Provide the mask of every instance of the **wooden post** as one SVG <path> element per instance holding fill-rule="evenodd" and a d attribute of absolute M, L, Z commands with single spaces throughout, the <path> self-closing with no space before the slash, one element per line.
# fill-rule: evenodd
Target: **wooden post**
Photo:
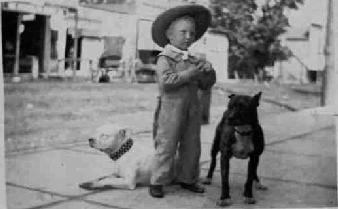
<path fill-rule="evenodd" d="M 13 78 L 18 76 L 19 74 L 19 70 L 20 54 L 20 42 L 21 36 L 20 31 L 20 27 L 22 20 L 22 14 L 18 14 L 17 21 L 16 33 L 16 37 L 15 54 L 15 61 L 14 65 Z"/>
<path fill-rule="evenodd" d="M 4 102 L 0 102 L 0 107 L 0 208 L 6 208 L 7 202 L 6 204 L 7 197 L 6 199 L 5 170 L 5 154 L 4 133 Z M 0 101 L 4 101 L 4 97 L 3 72 L 3 67 L 2 40 L 2 4 L 0 1 Z"/>
<path fill-rule="evenodd" d="M 139 58 L 138 48 L 139 36 L 139 29 L 140 21 L 139 17 L 137 17 L 136 24 L 136 37 L 135 46 L 136 44 L 135 51 L 135 59 Z"/>
<path fill-rule="evenodd" d="M 51 35 L 50 18 L 51 18 L 50 16 L 46 16 L 45 18 L 44 35 L 44 40 L 43 45 L 44 43 L 43 50 L 43 69 L 45 77 L 46 78 L 48 78 L 50 74 L 50 68 L 51 50 Z"/>
<path fill-rule="evenodd" d="M 336 87 L 335 90 L 332 90 L 335 92 L 334 97 L 334 105 L 336 108 L 336 117 L 338 121 L 338 95 L 336 89 L 337 91 L 338 83 L 338 11 L 338 2 L 335 0 L 333 3 L 333 25 L 333 35 L 332 33 L 333 39 L 333 44 L 334 46 L 332 48 L 333 57 L 334 73 L 335 82 L 334 82 Z M 336 126 L 336 128 L 338 134 L 338 129 Z"/>
<path fill-rule="evenodd" d="M 75 18 L 74 16 L 75 21 L 74 34 L 74 46 L 73 61 L 75 62 L 73 66 L 73 77 L 74 79 L 76 75 L 76 71 L 78 66 L 77 64 L 78 64 L 77 60 L 78 54 L 78 21 L 79 17 L 78 10 L 77 8 L 75 12 Z"/>

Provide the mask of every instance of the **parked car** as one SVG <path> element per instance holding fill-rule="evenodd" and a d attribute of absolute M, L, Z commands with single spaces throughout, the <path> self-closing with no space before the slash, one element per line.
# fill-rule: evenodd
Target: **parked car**
<path fill-rule="evenodd" d="M 139 50 L 138 53 L 139 53 L 139 57 L 136 63 L 135 70 L 136 78 L 137 82 L 142 83 L 152 83 L 156 82 L 156 67 L 157 55 L 161 52 L 157 50 Z"/>
<path fill-rule="evenodd" d="M 156 82 L 156 72 L 155 65 L 153 64 L 141 64 L 139 68 L 135 70 L 136 78 L 137 82 L 142 83 L 152 83 Z"/>
<path fill-rule="evenodd" d="M 114 79 L 122 78 L 123 76 L 123 72 L 124 71 L 120 70 L 120 65 L 121 57 L 116 55 L 114 55 L 107 53 L 103 53 L 99 59 L 98 67 L 99 67 L 102 72 L 102 74 L 100 78 L 99 77 L 99 82 L 109 82 Z"/>

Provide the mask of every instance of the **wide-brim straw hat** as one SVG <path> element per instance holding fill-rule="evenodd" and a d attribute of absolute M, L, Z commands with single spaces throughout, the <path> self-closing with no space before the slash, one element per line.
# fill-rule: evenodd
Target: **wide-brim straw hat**
<path fill-rule="evenodd" d="M 172 22 L 176 19 L 180 17 L 186 16 L 190 16 L 194 19 L 195 23 L 195 41 L 201 38 L 206 31 L 209 26 L 211 22 L 211 14 L 209 10 L 204 6 L 198 5 L 192 4 L 194 5 L 187 5 L 174 7 L 167 10 L 160 14 L 155 20 L 152 25 L 152 40 L 161 47 L 163 47 L 170 42 L 166 36 L 166 31 Z"/>

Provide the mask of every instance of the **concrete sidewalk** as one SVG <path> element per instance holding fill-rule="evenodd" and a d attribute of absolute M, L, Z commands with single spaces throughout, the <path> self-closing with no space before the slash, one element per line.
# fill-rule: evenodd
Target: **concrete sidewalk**
<path fill-rule="evenodd" d="M 134 191 L 121 190 L 87 191 L 79 188 L 78 184 L 110 173 L 112 161 L 103 154 L 91 149 L 85 142 L 22 153 L 13 153 L 6 156 L 7 198 L 9 208 L 84 208 L 88 209 L 111 208 L 216 208 L 215 204 L 220 195 L 221 180 L 218 166 L 215 173 L 214 183 L 208 187 L 205 194 L 193 194 L 182 190 L 177 186 L 166 187 L 166 196 L 162 199 L 154 199 L 149 196 L 147 187 L 139 187 Z M 332 117 L 327 115 L 313 114 L 314 110 L 306 110 L 271 115 L 261 118 L 266 137 L 266 150 L 262 156 L 259 171 L 262 181 L 270 189 L 266 191 L 258 191 L 254 193 L 258 203 L 250 206 L 243 204 L 242 192 L 246 176 L 247 161 L 234 159 L 231 161 L 230 180 L 231 193 L 234 204 L 230 207 L 249 208 L 265 208 L 276 207 L 280 208 L 299 207 L 324 207 L 337 206 L 337 168 L 335 134 Z M 151 132 L 152 112 L 142 112 L 137 114 L 124 115 L 116 118 L 116 121 L 123 121 L 132 127 L 138 135 L 137 140 L 142 140 L 152 146 Z M 211 124 L 202 127 L 202 137 L 201 176 L 205 176 L 208 168 L 210 148 L 214 134 L 215 127 L 224 108 L 212 108 L 211 117 Z"/>

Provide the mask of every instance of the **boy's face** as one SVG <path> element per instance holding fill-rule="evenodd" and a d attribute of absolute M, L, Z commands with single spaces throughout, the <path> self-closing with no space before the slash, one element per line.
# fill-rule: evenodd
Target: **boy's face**
<path fill-rule="evenodd" d="M 190 45 L 195 41 L 195 26 L 194 22 L 188 19 L 179 19 L 175 21 L 174 21 L 167 31 L 167 36 L 169 40 L 170 44 L 182 50 L 187 50 Z"/>

